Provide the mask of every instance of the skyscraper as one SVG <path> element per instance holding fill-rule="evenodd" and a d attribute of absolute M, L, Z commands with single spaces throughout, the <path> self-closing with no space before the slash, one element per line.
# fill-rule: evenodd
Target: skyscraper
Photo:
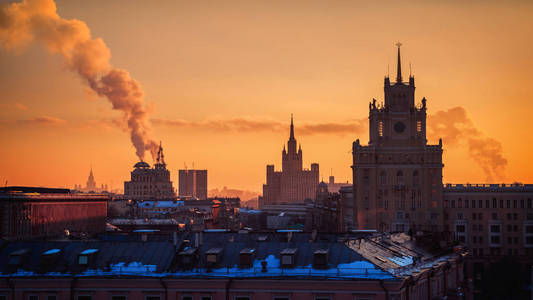
<path fill-rule="evenodd" d="M 207 199 L 207 170 L 190 170 L 187 169 L 183 170 L 179 170 L 179 197 L 193 197 L 197 198 L 201 200 Z"/>
<path fill-rule="evenodd" d="M 442 230 L 443 224 L 442 201 L 442 142 L 436 145 L 427 145 L 426 132 L 426 99 L 422 98 L 420 103 L 415 103 L 415 79 L 410 74 L 408 82 L 403 82 L 401 69 L 400 44 L 398 42 L 398 53 L 396 82 L 392 85 L 388 76 L 384 80 L 385 102 L 379 105 L 374 98 L 369 105 L 369 141 L 367 146 L 361 145 L 358 138 L 353 144 L 353 152 L 354 216 L 357 216 L 358 227 L 390 231 L 425 230 L 435 231 Z"/>
<path fill-rule="evenodd" d="M 287 149 L 284 148 L 282 152 L 282 171 L 274 171 L 274 165 L 267 165 L 266 184 L 263 185 L 263 196 L 260 200 L 259 205 L 282 204 L 303 203 L 305 199 L 314 199 L 319 181 L 319 165 L 316 163 L 311 164 L 311 170 L 303 169 L 303 158 L 301 145 L 297 148 L 297 142 L 295 138 L 293 119 L 291 115 L 290 135 L 287 144 Z"/>

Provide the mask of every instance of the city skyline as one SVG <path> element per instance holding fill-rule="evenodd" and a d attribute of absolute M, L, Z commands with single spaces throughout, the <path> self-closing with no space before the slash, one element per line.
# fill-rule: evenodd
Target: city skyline
<path fill-rule="evenodd" d="M 402 48 L 405 78 L 410 73 L 408 61 L 412 63 L 412 73 L 417 79 L 417 95 L 431 101 L 428 120 L 428 140 L 434 144 L 442 136 L 444 145 L 444 182 L 532 182 L 533 176 L 528 171 L 533 165 L 529 159 L 528 112 L 532 91 L 526 87 L 532 59 L 532 42 L 509 33 L 532 31 L 531 11 L 529 3 L 518 2 L 513 8 L 491 3 L 463 5 L 464 13 L 444 4 L 434 17 L 442 22 L 450 12 L 456 19 L 446 21 L 449 32 L 432 23 L 420 29 L 425 17 L 417 21 L 401 19 L 393 11 L 438 9 L 435 3 L 385 10 L 382 26 L 371 20 L 380 6 L 354 7 L 345 3 L 329 11 L 325 21 L 321 5 L 313 1 L 305 6 L 275 4 L 277 10 L 255 4 L 235 2 L 219 11 L 203 4 L 162 3 L 158 9 L 143 4 L 147 12 L 138 20 L 134 9 L 126 8 L 122 18 L 115 19 L 116 2 L 99 11 L 97 4 L 57 1 L 58 15 L 68 19 L 74 18 L 88 23 L 93 38 L 101 37 L 110 49 L 113 65 L 128 70 L 143 87 L 151 116 L 153 138 L 164 141 L 172 180 L 185 161 L 196 163 L 196 168 L 209 169 L 211 187 L 227 187 L 258 191 L 265 179 L 264 164 L 280 165 L 279 152 L 286 137 L 290 113 L 295 113 L 295 131 L 306 150 L 305 166 L 316 161 L 321 165 L 320 179 L 327 179 L 331 172 L 342 182 L 350 178 L 350 150 L 352 140 L 368 141 L 366 105 L 374 96 L 381 103 L 381 84 L 389 63 L 391 75 L 395 71 L 394 44 L 398 38 L 405 44 Z M 66 68 L 60 57 L 34 45 L 16 53 L 0 50 L 2 101 L 0 138 L 10 142 L 0 153 L 1 182 L 13 185 L 70 186 L 85 181 L 89 162 L 99 169 L 99 183 L 112 181 L 118 187 L 138 159 L 119 120 L 120 116 Z M 468 151 L 480 142 L 487 146 L 478 149 L 496 155 L 497 169 L 505 173 L 483 170 Z M 405 21 L 405 33 L 384 33 L 383 28 L 400 20 Z M 178 32 L 174 40 L 149 34 L 152 30 L 160 32 L 167 25 Z M 165 8 L 173 9 L 184 18 L 154 20 Z M 432 123 L 457 125 L 454 132 L 431 127 Z M 290 17 L 299 9 L 305 9 L 301 25 Z M 363 24 L 372 24 L 380 28 L 365 28 L 368 32 L 350 35 Z M 269 39 L 272 43 L 272 53 L 257 54 Z M 436 31 L 446 42 L 423 34 Z M 138 59 L 145 52 L 158 54 L 143 61 Z M 45 178 L 41 174 L 50 171 L 50 165 L 55 171 Z M 479 137 L 473 143 L 466 134 Z M 243 18 L 225 18 L 234 14 Z M 453 36 L 462 30 L 464 35 Z"/>

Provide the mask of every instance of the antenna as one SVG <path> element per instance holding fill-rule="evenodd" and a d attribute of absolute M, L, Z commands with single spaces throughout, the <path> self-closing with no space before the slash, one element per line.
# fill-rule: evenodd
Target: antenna
<path fill-rule="evenodd" d="M 411 62 L 409 62 L 409 76 L 412 77 Z"/>
<path fill-rule="evenodd" d="M 390 63 L 388 63 L 387 66 L 387 77 L 390 77 Z"/>

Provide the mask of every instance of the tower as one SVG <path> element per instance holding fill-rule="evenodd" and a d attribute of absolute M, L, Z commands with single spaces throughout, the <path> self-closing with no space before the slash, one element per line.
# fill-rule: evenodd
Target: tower
<path fill-rule="evenodd" d="M 86 185 L 86 189 L 89 191 L 95 191 L 96 189 L 96 184 L 93 173 L 92 166 L 91 167 L 90 172 Z"/>
<path fill-rule="evenodd" d="M 302 170 L 303 165 L 302 158 L 302 154 L 301 145 L 298 151 L 296 150 L 297 142 L 295 138 L 294 131 L 294 127 L 293 116 L 291 113 L 291 118 L 290 131 L 289 138 L 287 144 L 287 152 L 285 149 L 285 145 L 282 154 L 282 171 L 287 172 L 294 173 Z"/>
<path fill-rule="evenodd" d="M 432 231 L 440 230 L 443 224 L 442 201 L 442 144 L 428 146 L 426 136 L 426 99 L 422 98 L 420 104 L 415 103 L 415 79 L 410 74 L 408 83 L 402 80 L 400 43 L 397 43 L 397 65 L 396 80 L 392 85 L 388 75 L 384 81 L 384 103 L 378 104 L 375 98 L 369 104 L 369 141 L 367 146 L 362 146 L 358 138 L 353 144 L 354 216 L 357 216 L 358 227 L 383 231 L 427 230 Z"/>

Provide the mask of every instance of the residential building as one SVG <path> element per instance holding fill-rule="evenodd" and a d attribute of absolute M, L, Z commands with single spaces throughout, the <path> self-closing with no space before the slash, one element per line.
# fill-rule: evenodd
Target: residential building
<path fill-rule="evenodd" d="M 207 170 L 192 170 L 187 169 L 183 170 L 179 170 L 179 197 L 192 197 L 201 200 L 207 199 L 207 193 L 208 189 L 207 184 Z"/>

